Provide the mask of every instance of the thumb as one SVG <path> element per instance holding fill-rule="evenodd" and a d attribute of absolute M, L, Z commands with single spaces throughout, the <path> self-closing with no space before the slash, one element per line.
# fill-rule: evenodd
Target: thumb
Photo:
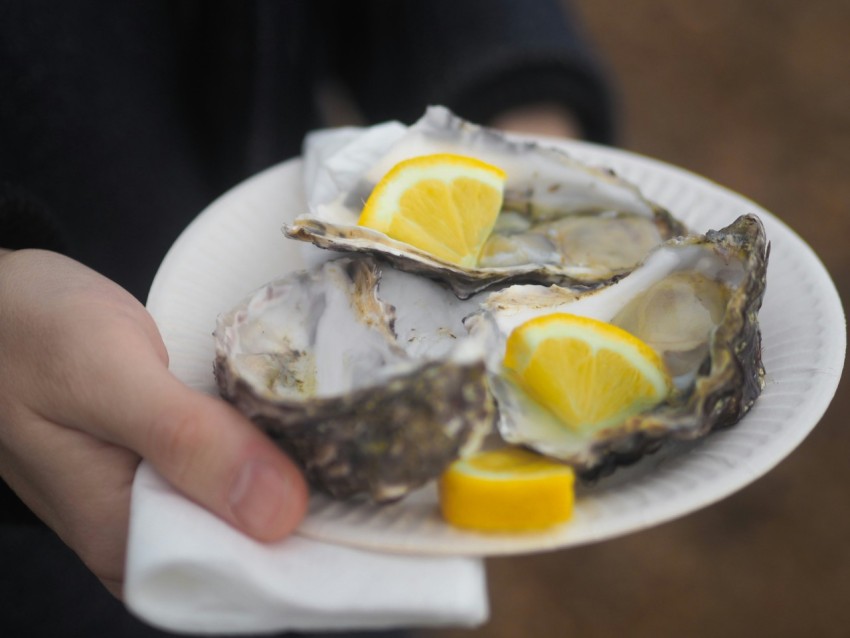
<path fill-rule="evenodd" d="M 304 479 L 294 464 L 272 441 L 232 407 L 220 400 L 189 389 L 166 372 L 167 377 L 157 393 L 150 397 L 150 420 L 146 427 L 132 427 L 130 445 L 178 489 L 197 502 L 241 530 L 261 541 L 277 540 L 291 533 L 305 515 L 308 495 Z"/>
<path fill-rule="evenodd" d="M 132 450 L 148 461 L 173 485 L 187 496 L 244 532 L 261 541 L 278 540 L 293 531 L 305 514 L 308 492 L 304 479 L 293 461 L 268 437 L 246 418 L 221 399 L 190 389 L 168 371 L 164 358 L 148 341 L 132 331 L 117 332 L 111 340 L 104 330 L 100 337 L 115 343 L 120 334 L 122 358 L 120 365 L 109 355 L 99 357 L 93 366 L 99 369 L 88 378 L 107 379 L 108 383 L 87 386 L 88 398 L 78 407 L 74 425 L 104 439 Z M 100 352 L 108 353 L 118 350 L 106 348 Z"/>

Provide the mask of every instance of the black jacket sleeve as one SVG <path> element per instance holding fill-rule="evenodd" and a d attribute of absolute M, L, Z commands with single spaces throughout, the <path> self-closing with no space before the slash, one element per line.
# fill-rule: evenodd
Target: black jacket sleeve
<path fill-rule="evenodd" d="M 376 0 L 366 3 L 339 2 L 332 7 L 336 15 L 348 13 L 344 18 L 331 21 L 335 33 L 329 43 L 332 65 L 372 122 L 397 117 L 410 122 L 419 117 L 427 104 L 444 104 L 466 118 L 483 124 L 511 107 L 538 102 L 557 102 L 575 113 L 588 139 L 605 144 L 614 142 L 614 108 L 611 90 L 600 63 L 567 6 L 556 0 L 431 0 L 427 2 Z"/>
<path fill-rule="evenodd" d="M 62 252 L 66 249 L 65 237 L 57 221 L 40 201 L 20 188 L 8 184 L 0 183 L 0 248 L 16 249 L 27 248 L 40 248 Z"/>

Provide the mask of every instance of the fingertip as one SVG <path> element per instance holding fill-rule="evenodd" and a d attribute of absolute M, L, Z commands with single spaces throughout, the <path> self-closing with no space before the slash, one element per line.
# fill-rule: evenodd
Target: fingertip
<path fill-rule="evenodd" d="M 294 531 L 306 513 L 308 494 L 307 486 L 301 474 L 290 460 L 260 456 L 245 461 L 237 473 L 231 485 L 228 500 L 233 521 L 239 529 L 258 540 L 268 542 L 282 539 Z"/>

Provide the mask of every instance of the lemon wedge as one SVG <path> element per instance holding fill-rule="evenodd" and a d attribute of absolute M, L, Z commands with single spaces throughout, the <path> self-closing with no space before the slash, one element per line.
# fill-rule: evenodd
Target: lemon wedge
<path fill-rule="evenodd" d="M 643 341 L 612 324 L 564 313 L 555 313 L 530 320 L 514 330 L 508 338 L 503 364 L 517 383 L 534 399 L 558 417 L 561 422 L 574 431 L 594 431 L 619 424 L 628 417 L 650 408 L 665 399 L 673 384 L 659 355 Z"/>
<path fill-rule="evenodd" d="M 461 267 L 475 267 L 482 247 L 493 229 L 502 205 L 505 175 L 501 169 L 471 157 L 451 154 L 436 154 L 416 157 L 397 163 L 378 183 L 367 200 L 359 218 L 359 225 L 380 231 L 392 238 L 418 248 L 436 258 Z"/>
<path fill-rule="evenodd" d="M 457 527 L 486 532 L 517 532 L 541 530 L 568 520 L 572 515 L 574 499 L 574 472 L 570 467 L 523 449 L 509 447 L 479 453 L 454 462 L 442 475 L 439 482 L 441 512 L 446 521 Z"/>

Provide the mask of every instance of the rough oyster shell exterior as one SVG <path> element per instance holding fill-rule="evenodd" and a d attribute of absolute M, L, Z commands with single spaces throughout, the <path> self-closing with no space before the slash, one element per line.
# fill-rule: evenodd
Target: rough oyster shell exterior
<path fill-rule="evenodd" d="M 354 318 L 331 316 L 327 329 L 339 334 L 346 331 L 345 321 L 357 323 L 360 332 L 342 340 L 386 342 L 386 350 L 375 355 L 382 360 L 404 359 L 403 346 L 393 340 L 397 309 L 380 299 L 381 270 L 375 260 L 342 258 L 309 272 L 299 272 L 271 283 L 219 318 L 216 333 L 215 377 L 221 393 L 297 459 L 314 485 L 340 499 L 364 493 L 379 503 L 395 500 L 439 475 L 451 461 L 476 448 L 494 426 L 496 410 L 482 357 L 468 354 L 462 347 L 439 359 L 409 362 L 373 384 L 326 394 L 316 393 L 311 366 L 302 365 L 309 359 L 326 306 L 331 307 L 330 288 L 354 314 Z M 315 363 L 319 366 L 340 365 L 346 354 L 340 352 L 338 360 Z M 363 350 L 350 356 L 362 356 Z"/>

